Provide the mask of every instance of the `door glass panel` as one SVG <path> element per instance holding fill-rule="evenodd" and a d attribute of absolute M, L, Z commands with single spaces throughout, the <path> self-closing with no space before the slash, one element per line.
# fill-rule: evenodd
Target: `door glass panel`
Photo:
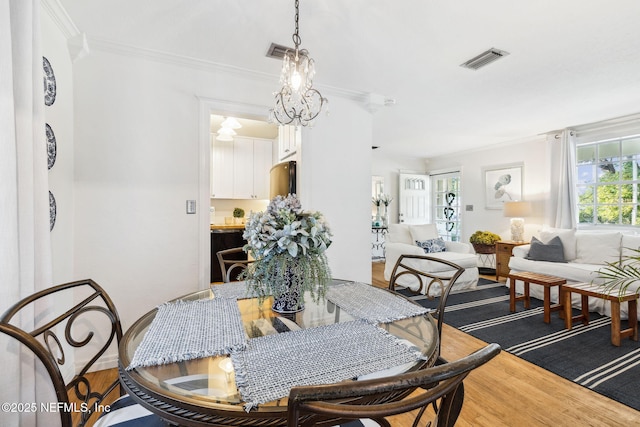
<path fill-rule="evenodd" d="M 431 176 L 433 192 L 432 196 L 433 204 L 433 215 L 440 237 L 449 241 L 460 241 L 461 225 L 461 218 L 460 211 L 461 207 L 460 196 L 460 176 L 459 172 L 435 175 Z"/>

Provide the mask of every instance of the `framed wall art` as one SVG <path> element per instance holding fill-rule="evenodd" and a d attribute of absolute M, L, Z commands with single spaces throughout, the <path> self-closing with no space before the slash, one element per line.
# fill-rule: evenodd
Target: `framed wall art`
<path fill-rule="evenodd" d="M 485 209 L 503 209 L 504 202 L 522 200 L 523 187 L 522 183 L 523 169 L 523 164 L 515 164 L 483 168 L 485 196 Z"/>

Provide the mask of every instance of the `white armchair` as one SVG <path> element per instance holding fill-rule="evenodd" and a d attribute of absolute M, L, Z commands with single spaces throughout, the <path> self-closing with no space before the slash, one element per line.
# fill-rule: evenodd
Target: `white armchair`
<path fill-rule="evenodd" d="M 424 249 L 416 244 L 417 241 L 427 245 L 439 237 L 435 224 L 408 225 L 404 224 L 391 224 L 385 239 L 385 245 L 386 259 L 384 273 L 385 280 L 389 280 L 395 265 L 401 255 L 426 255 L 452 262 L 465 269 L 464 273 L 457 279 L 452 291 L 458 291 L 464 289 L 472 289 L 476 287 L 479 277 L 476 254 L 471 245 L 467 243 L 457 242 L 444 242 L 445 251 L 439 252 L 432 252 L 426 253 Z M 422 271 L 437 272 L 448 272 L 446 264 L 432 263 L 422 260 L 409 260 L 416 263 L 413 267 Z M 415 289 L 419 286 L 416 278 L 406 274 L 398 284 Z M 435 288 L 432 292 L 438 292 Z"/>

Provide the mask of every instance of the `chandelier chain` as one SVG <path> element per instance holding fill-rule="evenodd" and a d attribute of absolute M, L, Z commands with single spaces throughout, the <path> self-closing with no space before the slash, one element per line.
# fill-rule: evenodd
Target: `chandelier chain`
<path fill-rule="evenodd" d="M 299 0 L 295 0 L 295 29 L 294 33 L 292 37 L 293 41 L 294 42 L 296 51 L 298 51 L 298 47 L 301 43 L 301 39 L 299 35 Z"/>

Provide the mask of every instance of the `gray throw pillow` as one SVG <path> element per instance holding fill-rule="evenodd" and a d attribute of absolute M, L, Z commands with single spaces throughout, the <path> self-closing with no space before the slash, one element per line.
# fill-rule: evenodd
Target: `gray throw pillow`
<path fill-rule="evenodd" d="M 442 252 L 446 251 L 445 241 L 439 237 L 435 239 L 430 239 L 422 241 L 416 240 L 416 245 L 422 248 L 425 253 L 433 253 Z"/>
<path fill-rule="evenodd" d="M 553 238 L 546 244 L 545 244 L 533 236 L 528 254 L 525 258 L 529 260 L 565 263 L 564 252 L 562 242 L 558 236 Z"/>

